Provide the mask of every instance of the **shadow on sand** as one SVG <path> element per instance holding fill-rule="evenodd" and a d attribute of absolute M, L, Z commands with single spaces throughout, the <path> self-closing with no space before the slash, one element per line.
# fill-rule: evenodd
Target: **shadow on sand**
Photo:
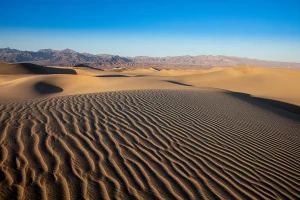
<path fill-rule="evenodd" d="M 170 80 L 166 80 L 166 82 L 167 82 L 179 85 L 186 86 L 194 86 L 192 85 L 191 85 L 179 82 Z"/>
<path fill-rule="evenodd" d="M 72 74 L 76 75 L 77 74 L 75 70 L 71 69 L 56 68 L 52 67 L 47 67 L 33 64 L 29 63 L 20 63 L 19 65 L 30 72 L 30 73 L 35 74 Z"/>
<path fill-rule="evenodd" d="M 229 92 L 224 92 L 234 97 L 242 100 L 252 104 L 268 110 L 281 116 L 287 117 L 287 118 L 298 121 L 300 122 L 300 106 L 295 105 L 288 103 L 270 99 L 265 98 L 255 97 L 245 93 L 235 92 L 227 91 Z"/>
<path fill-rule="evenodd" d="M 124 75 L 120 74 L 109 74 L 105 75 L 99 75 L 95 77 L 104 77 L 108 78 L 119 77 L 131 77 L 129 76 Z"/>
<path fill-rule="evenodd" d="M 49 94 L 62 92 L 64 90 L 61 88 L 56 86 L 43 82 L 37 82 L 39 83 L 35 84 L 35 88 L 39 93 L 44 94 Z"/>

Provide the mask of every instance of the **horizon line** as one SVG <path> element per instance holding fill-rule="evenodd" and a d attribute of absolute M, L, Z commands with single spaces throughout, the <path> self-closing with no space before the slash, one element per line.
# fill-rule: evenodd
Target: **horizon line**
<path fill-rule="evenodd" d="M 191 55 L 185 54 L 187 55 L 181 55 L 163 56 L 150 56 L 146 55 L 130 56 L 125 56 L 118 54 L 100 53 L 95 54 L 86 52 L 81 52 L 74 50 L 70 48 L 65 48 L 60 50 L 56 49 L 46 48 L 42 48 L 38 50 L 23 50 L 14 48 L 6 47 L 1 48 L 0 46 L 0 49 L 8 49 L 20 51 L 35 52 L 37 52 L 43 50 L 51 50 L 61 52 L 66 50 L 70 50 L 80 54 L 89 54 L 95 56 L 104 55 L 117 56 L 125 58 L 145 57 L 153 58 L 157 58 L 176 57 L 182 57 L 187 56 L 191 57 L 206 56 L 211 56 L 216 57 L 220 56 L 227 57 L 238 58 L 254 60 L 265 61 L 270 62 L 274 62 L 291 63 L 300 64 L 300 62 L 288 61 L 270 60 L 254 58 L 238 56 L 231 55 L 227 55 L 215 54 L 216 55 L 210 54 L 205 54 Z"/>

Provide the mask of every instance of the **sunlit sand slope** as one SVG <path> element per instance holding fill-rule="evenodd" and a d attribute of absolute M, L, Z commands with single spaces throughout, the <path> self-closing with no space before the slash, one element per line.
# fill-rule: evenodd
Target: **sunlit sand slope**
<path fill-rule="evenodd" d="M 178 77 L 177 80 L 181 82 L 195 86 L 202 87 L 204 86 L 209 87 L 219 88 L 229 90 L 237 92 L 241 92 L 257 96 L 281 101 L 286 102 L 300 106 L 300 70 L 278 69 L 270 69 L 258 67 L 250 67 L 244 66 L 242 67 L 233 67 L 209 73 L 201 74 L 196 74 Z"/>
<path fill-rule="evenodd" d="M 11 199 L 16 197 L 22 199 L 195 199 L 300 199 L 300 121 L 299 116 L 280 111 L 248 99 L 241 100 L 231 94 L 209 90 L 190 91 L 178 90 L 141 90 L 90 94 L 39 99 L 0 105 L 0 199 Z"/>
<path fill-rule="evenodd" d="M 300 106 L 300 70 L 279 69 L 243 66 L 223 68 L 217 67 L 207 70 L 158 70 L 153 68 L 145 69 L 135 69 L 119 68 L 100 70 L 86 68 L 60 67 L 46 67 L 30 64 L 16 64 L 0 63 L 0 102 L 18 100 L 26 100 L 35 98 L 61 96 L 113 91 L 128 90 L 157 89 L 191 89 L 209 87 L 244 93 L 258 97 L 279 101 Z"/>

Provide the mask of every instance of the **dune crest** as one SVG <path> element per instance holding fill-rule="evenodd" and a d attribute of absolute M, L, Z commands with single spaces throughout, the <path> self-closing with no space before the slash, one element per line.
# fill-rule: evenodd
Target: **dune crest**
<path fill-rule="evenodd" d="M 22 63 L 14 64 L 4 63 L 0 63 L 0 74 L 3 75 L 13 75 L 28 74 L 26 75 L 33 74 L 76 74 L 76 71 L 72 69 L 68 69 L 51 67 L 46 67 L 29 63 Z"/>

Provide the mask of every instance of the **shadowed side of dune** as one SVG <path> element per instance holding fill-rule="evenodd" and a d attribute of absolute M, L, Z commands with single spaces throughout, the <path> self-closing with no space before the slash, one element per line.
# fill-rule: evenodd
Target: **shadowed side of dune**
<path fill-rule="evenodd" d="M 276 69 L 272 68 L 266 69 L 267 68 L 257 67 L 241 66 L 239 67 L 231 67 L 225 68 L 221 70 L 211 71 L 207 70 L 207 72 L 203 73 L 187 75 L 182 76 L 172 79 L 183 83 L 192 85 L 195 87 L 209 87 L 223 89 L 231 91 L 246 93 L 255 96 L 272 99 L 276 98 L 276 100 L 285 101 L 289 103 L 295 104 L 300 106 L 300 92 L 299 88 L 300 82 L 300 71 L 296 70 L 284 69 Z"/>
<path fill-rule="evenodd" d="M 76 71 L 72 69 L 67 69 L 51 67 L 47 67 L 33 64 L 29 63 L 22 63 L 14 64 L 4 63 L 0 63 L 0 74 L 3 75 L 10 75 L 29 74 L 76 74 Z"/>
<path fill-rule="evenodd" d="M 242 100 L 226 93 L 207 90 L 139 90 L 88 94 L 50 98 L 0 104 L 0 199 L 42 199 L 163 199 L 300 199 L 300 136 L 300 123 L 269 111 L 246 100 Z"/>
<path fill-rule="evenodd" d="M 63 89 L 57 86 L 53 85 L 43 82 L 39 82 L 35 84 L 34 87 L 36 90 L 38 92 L 42 94 L 47 94 L 58 93 L 63 91 Z"/>
<path fill-rule="evenodd" d="M 145 77 L 148 75 L 130 75 L 130 76 L 122 74 L 105 74 L 101 75 L 94 76 L 96 77 L 111 78 L 117 78 L 117 77 L 121 78 L 132 77 L 130 78 L 137 77 Z"/>
<path fill-rule="evenodd" d="M 167 82 L 179 85 L 186 86 L 193 86 L 188 84 L 187 84 L 176 81 L 168 80 L 165 81 Z"/>
<path fill-rule="evenodd" d="M 76 64 L 78 65 L 74 65 L 74 67 L 79 68 L 83 68 L 94 69 L 99 71 L 103 71 L 104 70 L 98 67 L 93 67 L 87 64 Z"/>
<path fill-rule="evenodd" d="M 277 108 L 278 109 L 291 113 L 296 114 L 294 115 L 290 115 L 286 113 L 286 115 L 284 112 L 280 112 L 281 116 L 283 113 L 285 117 L 289 117 L 295 119 L 300 122 L 300 106 L 295 105 L 288 103 L 276 100 L 268 99 L 267 98 L 255 97 L 251 95 L 245 93 L 235 92 L 225 92 L 232 96 L 246 101 L 260 107 L 264 109 L 267 109 L 273 112 L 276 112 Z"/>
<path fill-rule="evenodd" d="M 105 74 L 103 75 L 99 75 L 95 77 L 99 77 L 110 78 L 118 77 L 122 78 L 126 77 L 130 77 L 129 76 L 121 74 Z"/>

